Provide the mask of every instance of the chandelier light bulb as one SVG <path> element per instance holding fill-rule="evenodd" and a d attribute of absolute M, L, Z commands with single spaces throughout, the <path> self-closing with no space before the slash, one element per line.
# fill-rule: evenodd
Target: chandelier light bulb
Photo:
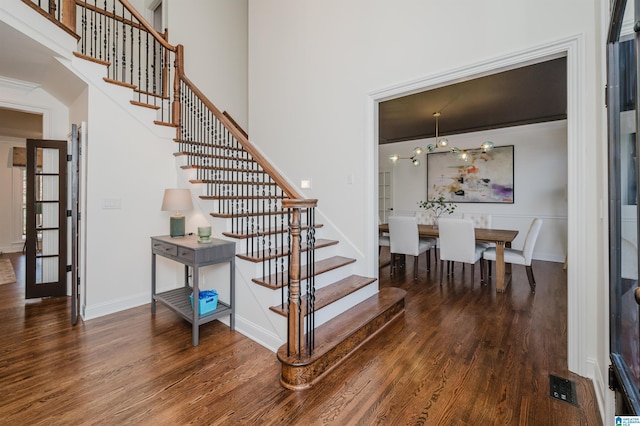
<path fill-rule="evenodd" d="M 414 158 L 412 161 L 412 163 L 414 167 L 418 167 L 420 166 L 420 162 L 419 160 Z"/>
<path fill-rule="evenodd" d="M 482 152 L 484 152 L 491 151 L 494 147 L 494 143 L 491 141 L 485 141 L 481 146 Z"/>
<path fill-rule="evenodd" d="M 441 138 L 438 142 L 438 146 L 442 148 L 444 148 L 448 146 L 448 140 L 445 138 Z"/>
<path fill-rule="evenodd" d="M 399 160 L 399 156 L 395 154 L 394 154 L 390 156 L 389 157 L 390 161 L 393 163 L 397 162 Z"/>
<path fill-rule="evenodd" d="M 418 155 L 422 154 L 423 151 L 421 147 L 415 147 L 413 151 L 414 155 Z"/>

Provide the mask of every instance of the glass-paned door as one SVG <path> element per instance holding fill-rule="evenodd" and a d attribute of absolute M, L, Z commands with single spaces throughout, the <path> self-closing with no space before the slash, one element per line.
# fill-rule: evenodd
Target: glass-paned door
<path fill-rule="evenodd" d="M 67 253 L 67 190 L 67 141 L 60 141 L 27 139 L 27 186 L 26 190 L 27 202 L 26 239 L 26 271 L 25 298 L 61 296 L 67 295 L 67 273 L 66 269 Z"/>
<path fill-rule="evenodd" d="M 393 210 L 393 194 L 392 173 L 389 171 L 379 172 L 378 183 L 378 212 L 380 223 L 388 223 L 388 218 L 391 214 Z"/>
<path fill-rule="evenodd" d="M 640 402 L 638 390 L 640 386 L 640 324 L 639 319 L 640 307 L 636 298 L 638 287 L 638 168 L 637 160 L 638 142 L 638 38 L 631 30 L 628 34 L 623 33 L 624 22 L 638 21 L 638 17 L 634 18 L 639 0 L 621 1 L 615 0 L 613 4 L 607 48 L 607 91 L 609 150 L 609 209 L 610 227 L 609 231 L 610 245 L 610 350 L 612 365 L 612 385 L 616 393 L 616 415 L 640 415 Z"/>

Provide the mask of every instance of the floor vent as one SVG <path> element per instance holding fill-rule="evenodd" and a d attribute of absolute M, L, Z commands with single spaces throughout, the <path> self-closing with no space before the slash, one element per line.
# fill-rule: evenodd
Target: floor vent
<path fill-rule="evenodd" d="M 578 406 L 577 397 L 575 387 L 575 382 L 570 380 L 552 375 L 549 375 L 550 385 L 550 396 L 556 399 L 567 402 L 575 406 Z"/>

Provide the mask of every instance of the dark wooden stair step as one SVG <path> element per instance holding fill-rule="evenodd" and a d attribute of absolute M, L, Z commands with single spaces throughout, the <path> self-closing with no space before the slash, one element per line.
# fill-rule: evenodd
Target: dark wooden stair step
<path fill-rule="evenodd" d="M 178 128 L 178 125 L 174 123 L 169 122 L 165 122 L 157 120 L 154 120 L 154 124 L 161 126 L 176 128 Z"/>
<path fill-rule="evenodd" d="M 195 152 L 183 151 L 179 151 L 172 154 L 176 157 L 185 156 L 189 156 L 207 159 L 214 159 L 232 162 L 241 162 L 259 164 L 254 160 L 250 158 L 242 158 L 234 157 L 226 155 L 220 155 L 214 154 L 207 152 Z M 209 151 L 209 148 L 204 150 Z"/>
<path fill-rule="evenodd" d="M 134 100 L 130 100 L 130 103 L 133 105 L 142 107 L 155 110 L 159 110 L 160 108 L 160 106 L 150 104 Z"/>
<path fill-rule="evenodd" d="M 287 215 L 289 211 L 283 210 L 278 210 L 276 211 L 257 211 L 253 212 L 233 213 L 223 213 L 211 212 L 210 215 L 217 218 L 225 218 L 248 217 L 262 216 L 273 215 Z"/>
<path fill-rule="evenodd" d="M 291 356 L 287 355 L 287 343 L 280 347 L 277 356 L 282 365 L 281 383 L 284 387 L 295 390 L 308 388 L 318 381 L 336 366 L 343 362 L 364 343 L 370 339 L 392 321 L 404 312 L 406 291 L 398 288 L 389 287 L 381 289 L 378 293 L 324 324 L 315 329 L 315 348 L 313 354 L 300 360 L 296 355 Z"/>
<path fill-rule="evenodd" d="M 287 199 L 291 197 L 283 194 L 279 195 L 259 195 L 237 194 L 235 195 L 227 195 L 223 196 L 219 195 L 200 195 L 199 198 L 203 200 L 258 200 L 281 199 Z"/>
<path fill-rule="evenodd" d="M 78 52 L 73 51 L 73 55 L 81 59 L 83 59 L 92 62 L 108 67 L 112 64 L 110 62 L 96 58 L 93 57 L 79 52 Z M 32 2 L 27 3 L 28 4 Z M 39 9 L 41 8 L 36 8 Z M 111 80 L 114 81 L 116 80 Z"/>
<path fill-rule="evenodd" d="M 347 265 L 355 262 L 355 259 L 341 256 L 334 256 L 329 258 L 314 262 L 314 275 L 317 276 L 321 274 Z M 269 288 L 276 289 L 280 288 L 284 285 L 288 285 L 288 271 L 284 271 L 282 272 L 259 278 L 254 278 L 251 280 L 255 283 Z M 307 277 L 307 270 L 304 266 L 301 270 L 301 280 L 305 280 Z"/>
<path fill-rule="evenodd" d="M 111 79 L 106 77 L 103 77 L 103 81 L 107 82 L 107 83 L 116 85 L 134 90 L 138 87 L 137 86 L 133 84 L 120 81 Z"/>
<path fill-rule="evenodd" d="M 265 260 L 269 260 L 287 256 L 289 253 L 289 247 L 275 247 L 270 252 L 267 250 L 261 250 L 256 253 L 251 255 L 241 254 L 237 254 L 236 256 L 241 259 L 257 263 Z M 322 248 L 338 244 L 338 240 L 317 239 L 315 242 L 315 249 Z M 307 252 L 307 243 L 302 243 L 301 252 Z"/>
<path fill-rule="evenodd" d="M 357 275 L 352 275 L 341 280 L 321 288 L 315 291 L 315 301 L 314 306 L 316 311 L 332 303 L 345 297 L 354 292 L 376 281 L 376 279 Z M 269 307 L 273 312 L 286 317 L 288 313 L 288 303 L 282 305 Z M 302 296 L 302 307 L 303 315 L 306 315 L 306 308 L 307 296 Z"/>
<path fill-rule="evenodd" d="M 235 147 L 217 144 L 216 143 L 197 141 L 190 141 L 174 138 L 174 142 L 181 144 L 186 144 L 196 146 L 203 146 L 209 149 L 230 151 L 246 152 L 242 147 Z"/>
<path fill-rule="evenodd" d="M 247 233 L 222 232 L 222 235 L 232 238 L 239 239 L 258 238 L 263 235 L 271 235 L 287 233 L 289 228 L 279 228 L 277 229 L 268 229 L 260 232 L 256 231 Z M 316 223 L 313 228 L 318 229 L 323 227 L 323 224 L 318 224 Z M 309 227 L 305 225 L 301 225 L 301 231 L 306 231 Z"/>
<path fill-rule="evenodd" d="M 224 185 L 246 185 L 255 186 L 253 185 L 262 186 L 276 186 L 277 184 L 272 181 L 265 181 L 267 182 L 257 181 L 253 182 L 234 180 L 210 179 L 192 179 L 188 182 L 195 184 L 201 184 Z M 267 174 L 262 171 L 250 172 L 254 173 Z"/>

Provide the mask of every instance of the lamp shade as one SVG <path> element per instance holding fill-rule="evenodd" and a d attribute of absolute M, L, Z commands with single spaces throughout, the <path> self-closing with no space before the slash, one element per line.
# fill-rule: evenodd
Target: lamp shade
<path fill-rule="evenodd" d="M 164 211 L 173 211 L 177 212 L 180 211 L 191 210 L 193 207 L 190 189 L 184 189 L 180 188 L 178 189 L 165 189 L 161 210 Z"/>
<path fill-rule="evenodd" d="M 179 213 L 182 210 L 191 210 L 193 207 L 190 189 L 165 189 L 161 211 L 174 211 L 170 218 L 170 237 L 181 237 L 185 235 L 185 216 Z"/>

